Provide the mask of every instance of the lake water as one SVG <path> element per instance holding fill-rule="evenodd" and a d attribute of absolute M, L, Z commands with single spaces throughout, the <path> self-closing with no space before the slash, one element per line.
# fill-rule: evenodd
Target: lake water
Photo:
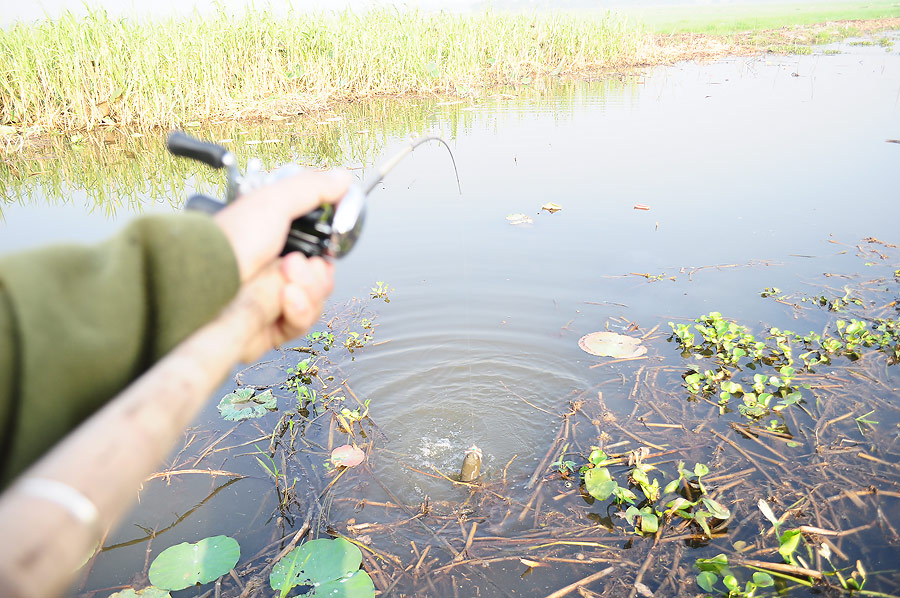
<path fill-rule="evenodd" d="M 146 557 L 174 544 L 219 534 L 234 536 L 243 546 L 238 572 L 258 573 L 279 538 L 292 535 L 321 491 L 322 527 L 371 545 L 389 588 L 395 596 L 543 596 L 611 565 L 613 574 L 586 587 L 601 596 L 629 596 L 637 580 L 657 596 L 697 595 L 695 560 L 726 552 L 731 560 L 782 561 L 756 501 L 766 499 L 778 516 L 790 509 L 786 525 L 857 531 L 831 538 L 835 565 L 848 577 L 859 559 L 869 573 L 866 589 L 890 593 L 897 588 L 898 455 L 898 375 L 881 353 L 835 363 L 806 376 L 805 403 L 757 422 L 704 401 L 689 401 L 681 376 L 697 358 L 682 358 L 667 322 L 685 323 L 715 310 L 764 336 L 769 325 L 805 332 L 833 329 L 835 319 L 883 314 L 897 298 L 900 232 L 896 206 L 900 139 L 900 56 L 895 48 L 844 44 L 806 56 L 772 56 L 683 64 L 589 82 L 540 83 L 472 103 L 420 101 L 402 107 L 356 107 L 311 127 L 321 136 L 318 154 L 286 128 L 225 127 L 209 136 L 235 138 L 240 160 L 274 148 L 309 163 L 366 168 L 400 147 L 409 134 L 429 129 L 448 139 L 460 171 L 460 194 L 446 150 L 435 144 L 418 149 L 371 194 L 366 228 L 355 250 L 337 265 L 337 285 L 329 312 L 336 331 L 344 321 L 361 334 L 363 316 L 375 322 L 373 341 L 351 355 L 338 346 L 320 356 L 320 369 L 347 383 L 359 400 L 370 400 L 366 436 L 354 436 L 368 452 L 367 467 L 347 470 L 337 482 L 322 468 L 329 448 L 347 440 L 327 415 L 316 420 L 291 453 L 281 444 L 275 462 L 296 484 L 297 503 L 279 512 L 272 483 L 257 460 L 269 445 L 266 436 L 296 400 L 280 384 L 303 353 L 273 353 L 240 376 L 241 382 L 274 388 L 282 410 L 240 425 L 216 447 L 246 446 L 209 454 L 198 465 L 249 476 L 220 489 L 227 479 L 185 474 L 146 483 L 140 506 L 106 539 L 106 547 L 73 594 L 141 581 Z M 715 498 L 732 512 L 725 531 L 712 541 L 673 519 L 659 541 L 637 535 L 611 502 L 584 500 L 571 480 L 554 473 L 545 456 L 583 464 L 594 444 L 616 454 L 648 445 L 665 480 L 675 478 L 678 460 L 708 464 Z M 0 251 L 19 249 L 60 237 L 87 241 L 107 234 L 139 211 L 170 210 L 181 202 L 177 192 L 124 198 L 113 210 L 96 203 L 97 188 L 62 183 L 58 194 L 39 176 L 28 185 L 6 183 Z M 613 363 L 580 350 L 579 337 L 603 329 L 644 338 L 647 358 Z M 216 395 L 171 466 L 180 470 L 235 425 L 218 417 Z M 475 443 L 484 451 L 482 486 L 473 492 L 440 476 L 456 476 L 465 449 Z M 865 304 L 841 315 L 811 308 L 801 298 L 859 296 Z M 740 436 L 732 426 L 770 423 L 791 438 Z M 200 175 L 166 183 L 169 189 L 206 187 Z M 808 565 L 832 572 L 820 553 L 802 551 Z M 390 303 L 368 296 L 379 281 L 388 283 Z M 781 302 L 759 296 L 766 287 L 779 287 Z M 512 226 L 506 217 L 521 212 L 533 223 Z M 224 595 L 239 595 L 241 589 L 225 577 Z M 471 543 L 457 562 L 473 523 L 478 523 Z M 628 468 L 611 469 L 625 487 Z M 556 214 L 540 209 L 546 202 L 560 204 Z M 174 595 L 206 595 L 209 586 Z M 735 566 L 744 581 L 753 571 Z M 166 530 L 147 543 L 150 530 Z"/>

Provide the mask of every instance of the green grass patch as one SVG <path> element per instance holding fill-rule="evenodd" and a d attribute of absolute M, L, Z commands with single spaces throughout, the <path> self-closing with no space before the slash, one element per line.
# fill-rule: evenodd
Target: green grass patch
<path fill-rule="evenodd" d="M 795 44 L 778 44 L 776 45 L 768 46 L 767 51 L 772 53 L 794 55 L 808 55 L 812 53 L 812 50 L 810 46 L 799 45 Z"/>
<path fill-rule="evenodd" d="M 798 4 L 738 4 L 703 6 L 644 7 L 627 10 L 626 14 L 641 21 L 650 31 L 661 34 L 698 33 L 714 35 L 725 35 L 842 20 L 879 19 L 900 17 L 900 4 L 895 0 L 874 0 L 867 2 L 825 2 Z"/>

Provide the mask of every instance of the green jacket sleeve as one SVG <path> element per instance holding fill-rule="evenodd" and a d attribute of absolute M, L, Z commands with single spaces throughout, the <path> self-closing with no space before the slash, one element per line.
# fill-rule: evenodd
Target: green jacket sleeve
<path fill-rule="evenodd" d="M 94 247 L 60 246 L 0 258 L 0 472 L 0 488 L 21 472 L 54 443 L 89 416 L 189 334 L 212 319 L 239 289 L 239 272 L 229 242 L 207 215 L 189 213 L 144 217 L 131 224 L 117 236 Z"/>

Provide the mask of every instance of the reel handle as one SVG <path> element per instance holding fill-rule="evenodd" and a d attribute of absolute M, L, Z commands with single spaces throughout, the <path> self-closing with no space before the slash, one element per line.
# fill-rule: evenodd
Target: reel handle
<path fill-rule="evenodd" d="M 228 165 L 226 158 L 230 153 L 227 149 L 219 145 L 199 140 L 179 131 L 172 131 L 167 138 L 167 148 L 172 154 L 197 160 L 217 169 Z"/>
<path fill-rule="evenodd" d="M 185 203 L 184 208 L 186 210 L 202 212 L 211 216 L 215 214 L 223 208 L 224 208 L 226 204 L 215 198 L 200 194 L 190 196 Z"/>

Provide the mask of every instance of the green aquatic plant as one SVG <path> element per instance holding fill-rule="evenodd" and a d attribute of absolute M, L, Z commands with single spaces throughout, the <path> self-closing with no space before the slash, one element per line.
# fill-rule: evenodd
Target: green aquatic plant
<path fill-rule="evenodd" d="M 708 538 L 712 536 L 710 521 L 725 521 L 731 517 L 730 510 L 708 496 L 701 479 L 710 470 L 705 464 L 697 463 L 691 471 L 685 470 L 683 461 L 678 464 L 679 477 L 668 482 L 663 489 L 658 477 L 652 474 L 658 468 L 643 461 L 645 452 L 635 451 L 629 456 L 633 466 L 628 475 L 626 485 L 621 487 L 609 470 L 611 458 L 598 448 L 593 447 L 586 464 L 580 468 L 585 492 L 596 500 L 604 501 L 612 497 L 617 505 L 629 504 L 621 516 L 639 534 L 656 533 L 662 523 L 676 517 L 695 523 Z M 644 498 L 640 500 L 631 487 L 639 489 Z"/>
<path fill-rule="evenodd" d="M 278 506 L 277 512 L 285 516 L 288 516 L 290 506 L 296 499 L 296 494 L 295 490 L 298 479 L 294 477 L 289 486 L 288 477 L 284 471 L 280 470 L 272 454 L 263 451 L 254 443 L 258 455 L 262 455 L 267 461 L 263 461 L 259 456 L 255 456 L 256 460 L 261 467 L 271 478 L 274 483 Z"/>
<path fill-rule="evenodd" d="M 364 405 L 359 406 L 352 410 L 346 407 L 342 407 L 340 411 L 340 415 L 349 425 L 358 422 L 369 416 L 369 409 L 370 399 L 366 399 L 363 404 Z M 341 396 L 342 397 L 334 397 L 333 400 L 343 401 L 345 397 Z"/>
<path fill-rule="evenodd" d="M 318 331 L 306 335 L 306 339 L 309 346 L 312 347 L 317 344 L 321 344 L 323 350 L 328 351 L 331 349 L 334 343 L 334 333 Z"/>
<path fill-rule="evenodd" d="M 844 311 L 849 305 L 864 306 L 863 301 L 858 297 L 853 296 L 851 290 L 845 287 L 845 295 L 841 297 L 829 297 L 825 295 L 819 295 L 812 297 L 805 297 L 800 300 L 803 302 L 810 302 L 834 312 Z"/>
<path fill-rule="evenodd" d="M 593 447 L 588 459 L 588 464 L 584 465 L 581 470 L 586 491 L 594 498 L 601 501 L 607 500 L 610 496 L 614 496 L 617 504 L 627 503 L 633 504 L 637 497 L 633 492 L 626 487 L 622 487 L 613 479 L 606 463 L 610 458 L 599 448 Z"/>
<path fill-rule="evenodd" d="M 370 297 L 374 299 L 381 299 L 386 303 L 390 303 L 389 293 L 396 289 L 390 289 L 388 284 L 382 281 L 377 281 L 375 286 L 370 291 Z"/>
<path fill-rule="evenodd" d="M 277 409 L 277 400 L 270 388 L 257 395 L 253 388 L 243 388 L 230 393 L 221 399 L 217 409 L 225 420 L 236 421 L 261 417 L 267 413 Z"/>
<path fill-rule="evenodd" d="M 754 598 L 759 588 L 772 587 L 775 583 L 773 577 L 765 572 L 757 571 L 752 574 L 752 579 L 747 581 L 743 588 L 735 575 L 729 567 L 728 558 L 725 554 L 720 554 L 712 558 L 707 559 L 701 558 L 696 560 L 695 565 L 700 571 L 697 577 L 697 583 L 704 591 L 714 594 L 721 595 L 723 591 L 715 587 L 721 578 L 722 584 L 727 592 L 725 595 L 729 598 Z"/>
<path fill-rule="evenodd" d="M 821 573 L 837 578 L 843 589 L 850 592 L 862 590 L 866 582 L 867 573 L 861 562 L 857 559 L 855 569 L 848 578 L 831 561 L 832 552 L 828 543 L 824 542 L 817 547 L 805 538 L 802 529 L 790 529 L 780 532 L 780 522 L 766 501 L 761 499 L 757 505 L 763 515 L 772 525 L 779 544 L 778 552 L 785 562 L 790 565 L 808 568 L 808 563 L 812 563 L 815 556 L 820 556 L 826 560 L 831 568 L 831 571 Z M 800 551 L 801 547 L 805 548 L 805 555 L 801 556 L 796 554 Z"/>
<path fill-rule="evenodd" d="M 165 590 L 181 590 L 197 584 L 209 583 L 229 572 L 237 563 L 240 557 L 240 548 L 238 542 L 230 537 L 221 535 L 205 538 L 195 543 L 183 543 L 169 547 L 159 554 L 150 565 L 149 578 L 152 585 Z"/>
<path fill-rule="evenodd" d="M 691 397 L 716 403 L 722 412 L 734 410 L 733 403 L 739 401 L 737 410 L 748 419 L 759 420 L 794 405 L 802 404 L 808 385 L 795 383 L 796 375 L 813 372 L 816 365 L 831 363 L 834 358 L 859 359 L 867 348 L 886 353 L 889 364 L 900 362 L 900 320 L 883 318 L 835 320 L 833 333 L 822 335 L 812 332 L 802 336 L 793 331 L 772 327 L 762 339 L 757 339 L 748 328 L 725 318 L 717 311 L 697 318 L 692 324 L 669 323 L 672 333 L 668 340 L 678 343 L 683 357 L 708 360 L 705 365 L 691 364 L 683 375 L 684 385 Z M 864 306 L 863 301 L 846 288 L 843 296 L 834 298 L 819 296 L 809 299 L 813 304 L 833 312 L 845 310 L 849 306 Z M 776 287 L 768 287 L 761 292 L 762 297 L 774 297 L 782 292 Z"/>
<path fill-rule="evenodd" d="M 860 434 L 865 435 L 866 428 L 865 430 L 864 426 L 874 427 L 873 426 L 881 422 L 872 420 L 865 419 L 875 411 L 873 409 L 867 413 L 861 416 L 854 418 L 857 424 Z"/>
<path fill-rule="evenodd" d="M 344 340 L 343 346 L 351 353 L 359 349 L 363 348 L 372 340 L 372 336 L 367 332 L 360 333 L 355 331 L 349 331 Z"/>
<path fill-rule="evenodd" d="M 799 55 L 808 55 L 812 54 L 812 48 L 809 46 L 797 44 L 775 44 L 767 47 L 767 52 L 776 54 Z"/>
<path fill-rule="evenodd" d="M 310 587 L 298 595 L 310 598 L 374 598 L 375 592 L 374 584 L 368 574 L 360 568 L 362 561 L 362 554 L 355 545 L 343 538 L 321 539 L 309 541 L 291 551 L 274 565 L 269 578 L 270 586 L 279 593 L 280 598 L 284 598 L 294 587 Z"/>

